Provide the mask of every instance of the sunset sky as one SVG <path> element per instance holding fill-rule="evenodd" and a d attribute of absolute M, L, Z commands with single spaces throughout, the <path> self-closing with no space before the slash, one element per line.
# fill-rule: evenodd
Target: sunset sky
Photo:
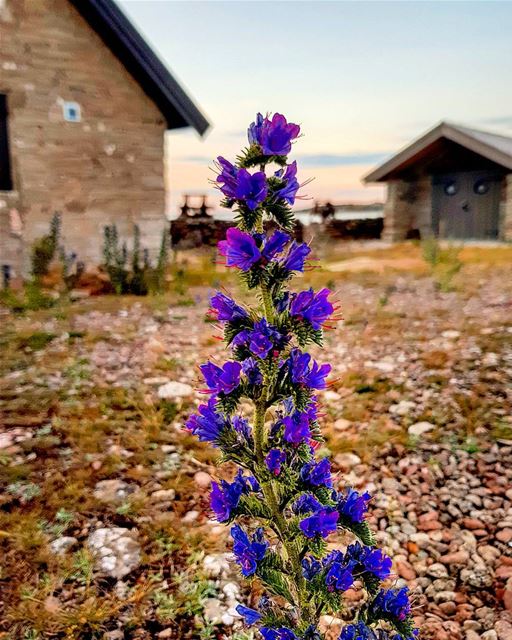
<path fill-rule="evenodd" d="M 302 126 L 305 136 L 296 143 L 293 156 L 300 162 L 300 180 L 315 176 L 306 193 L 315 198 L 340 202 L 365 202 L 383 199 L 381 187 L 363 187 L 361 177 L 372 167 L 442 119 L 512 135 L 512 2 L 318 2 L 207 2 L 159 0 L 118 0 L 120 5 L 212 123 L 212 129 L 202 141 L 191 129 L 168 134 L 170 213 L 174 215 L 182 193 L 211 194 L 212 202 L 218 198 L 209 184 L 211 160 L 220 153 L 231 159 L 245 141 L 245 130 L 257 111 L 279 111 Z"/>

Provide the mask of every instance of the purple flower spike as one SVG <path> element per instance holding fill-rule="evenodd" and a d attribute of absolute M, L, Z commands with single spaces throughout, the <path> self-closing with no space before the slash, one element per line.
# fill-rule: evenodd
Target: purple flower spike
<path fill-rule="evenodd" d="M 218 242 L 219 253 L 226 257 L 226 265 L 230 267 L 235 267 L 239 268 L 243 271 L 247 271 L 261 258 L 261 254 L 255 243 L 254 239 L 251 235 L 241 231 L 236 228 L 232 227 L 227 230 L 226 240 Z"/>

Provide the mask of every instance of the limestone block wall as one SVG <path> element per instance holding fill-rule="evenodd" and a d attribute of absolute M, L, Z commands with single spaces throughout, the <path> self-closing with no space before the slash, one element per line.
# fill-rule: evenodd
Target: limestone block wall
<path fill-rule="evenodd" d="M 500 205 L 500 239 L 510 242 L 512 242 L 512 174 L 507 174 L 504 179 L 502 193 L 502 197 Z"/>
<path fill-rule="evenodd" d="M 53 211 L 61 211 L 64 243 L 67 251 L 74 251 L 88 264 L 101 261 L 103 226 L 116 222 L 122 236 L 131 236 L 133 222 L 141 227 L 142 244 L 156 254 L 165 222 L 165 193 L 163 173 L 163 153 L 165 122 L 159 111 L 123 66 L 67 0 L 0 0 L 0 93 L 7 94 L 9 132 L 14 191 L 0 194 L 1 225 L 5 226 L 5 210 L 16 208 L 23 226 L 20 256 L 13 268 L 27 271 L 30 246 L 34 240 L 47 232 Z M 65 121 L 63 104 L 68 101 L 77 102 L 81 113 L 80 122 Z M 0 233 L 0 263 L 15 259 L 5 250 L 11 234 L 4 228 Z"/>
<path fill-rule="evenodd" d="M 430 177 L 425 177 L 412 182 L 401 180 L 392 180 L 387 183 L 387 196 L 384 211 L 384 224 L 383 239 L 387 241 L 399 241 L 405 239 L 410 230 L 418 229 L 422 237 L 426 237 L 432 233 L 432 190 Z"/>

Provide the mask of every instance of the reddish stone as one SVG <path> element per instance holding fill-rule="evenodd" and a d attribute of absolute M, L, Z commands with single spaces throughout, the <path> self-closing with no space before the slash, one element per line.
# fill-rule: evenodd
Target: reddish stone
<path fill-rule="evenodd" d="M 417 544 L 413 542 L 409 541 L 406 544 L 407 549 L 410 554 L 416 554 L 419 552 L 419 548 Z"/>
<path fill-rule="evenodd" d="M 503 579 L 507 579 L 512 577 L 512 566 L 510 565 L 503 565 L 498 567 L 495 573 L 495 577 Z"/>
<path fill-rule="evenodd" d="M 484 529 L 485 531 L 485 524 L 481 521 L 475 518 L 474 518 L 467 517 L 462 519 L 462 523 L 465 528 L 473 530 Z"/>
<path fill-rule="evenodd" d="M 468 604 L 458 604 L 457 607 L 457 611 L 456 618 L 459 622 L 470 619 L 474 616 L 474 607 Z"/>
<path fill-rule="evenodd" d="M 488 535 L 488 533 L 486 529 L 475 529 L 477 530 L 473 530 L 473 532 L 474 536 L 480 538 L 484 537 Z"/>
<path fill-rule="evenodd" d="M 438 521 L 427 521 L 429 522 L 419 523 L 417 527 L 419 531 L 432 531 L 439 530 L 443 528 L 443 525 Z"/>
<path fill-rule="evenodd" d="M 496 533 L 496 539 L 500 541 L 500 542 L 507 543 L 511 541 L 512 539 L 512 529 L 508 528 L 506 528 L 501 530 Z"/>
<path fill-rule="evenodd" d="M 459 550 L 445 555 L 440 557 L 439 560 L 442 564 L 465 564 L 469 559 L 469 553 L 463 550 Z"/>
<path fill-rule="evenodd" d="M 500 556 L 499 560 L 498 558 L 498 563 L 499 565 L 503 565 L 512 566 L 512 555 L 511 557 L 507 556 Z"/>
<path fill-rule="evenodd" d="M 444 602 L 439 604 L 439 608 L 442 612 L 445 615 L 450 616 L 454 615 L 457 611 L 457 607 L 455 603 L 453 602 L 447 601 L 449 602 Z"/>
<path fill-rule="evenodd" d="M 504 607 L 507 611 L 512 611 L 512 585 L 510 589 L 505 589 L 503 597 L 503 601 Z"/>
<path fill-rule="evenodd" d="M 397 561 L 396 564 L 396 569 L 399 576 L 406 580 L 410 581 L 416 579 L 416 573 L 410 563 L 406 561 Z"/>

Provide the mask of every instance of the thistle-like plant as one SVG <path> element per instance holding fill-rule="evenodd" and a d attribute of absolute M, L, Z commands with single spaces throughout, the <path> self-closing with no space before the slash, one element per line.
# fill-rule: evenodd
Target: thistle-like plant
<path fill-rule="evenodd" d="M 218 521 L 232 524 L 233 553 L 243 576 L 259 582 L 266 592 L 255 609 L 239 605 L 238 611 L 248 625 L 257 624 L 264 640 L 321 640 L 318 623 L 322 614 L 351 616 L 343 605 L 343 593 L 350 588 L 363 590 L 363 603 L 341 632 L 340 640 L 411 640 L 417 636 L 412 620 L 407 588 L 383 588 L 382 582 L 391 578 L 391 560 L 377 547 L 365 517 L 371 495 L 348 488 L 340 489 L 332 478 L 329 459 L 315 457 L 316 446 L 322 440 L 318 422 L 318 392 L 326 388 L 330 364 L 318 364 L 304 349 L 312 343 L 322 346 L 323 329 L 335 312 L 328 289 L 291 292 L 287 286 L 294 274 L 305 270 L 311 247 L 292 239 L 294 220 L 292 209 L 299 187 L 296 162 L 287 162 L 293 141 L 300 136 L 300 127 L 279 114 L 263 117 L 260 113 L 248 129 L 249 145 L 238 157 L 235 164 L 218 156 L 216 183 L 224 195 L 223 206 L 235 210 L 237 226 L 230 229 L 217 247 L 227 266 L 238 269 L 245 285 L 256 293 L 257 304 L 249 308 L 218 291 L 211 299 L 211 310 L 223 330 L 224 339 L 232 354 L 222 366 L 209 361 L 200 367 L 210 397 L 187 422 L 187 426 L 200 440 L 209 442 L 220 449 L 223 461 L 234 463 L 238 468 L 235 478 L 212 483 L 211 507 Z M 354 540 L 342 550 L 328 550 L 327 538 L 339 530 Z M 241 399 L 253 401 L 254 410 L 251 421 L 239 414 Z M 267 221 L 273 223 L 274 232 L 265 233 Z"/>

